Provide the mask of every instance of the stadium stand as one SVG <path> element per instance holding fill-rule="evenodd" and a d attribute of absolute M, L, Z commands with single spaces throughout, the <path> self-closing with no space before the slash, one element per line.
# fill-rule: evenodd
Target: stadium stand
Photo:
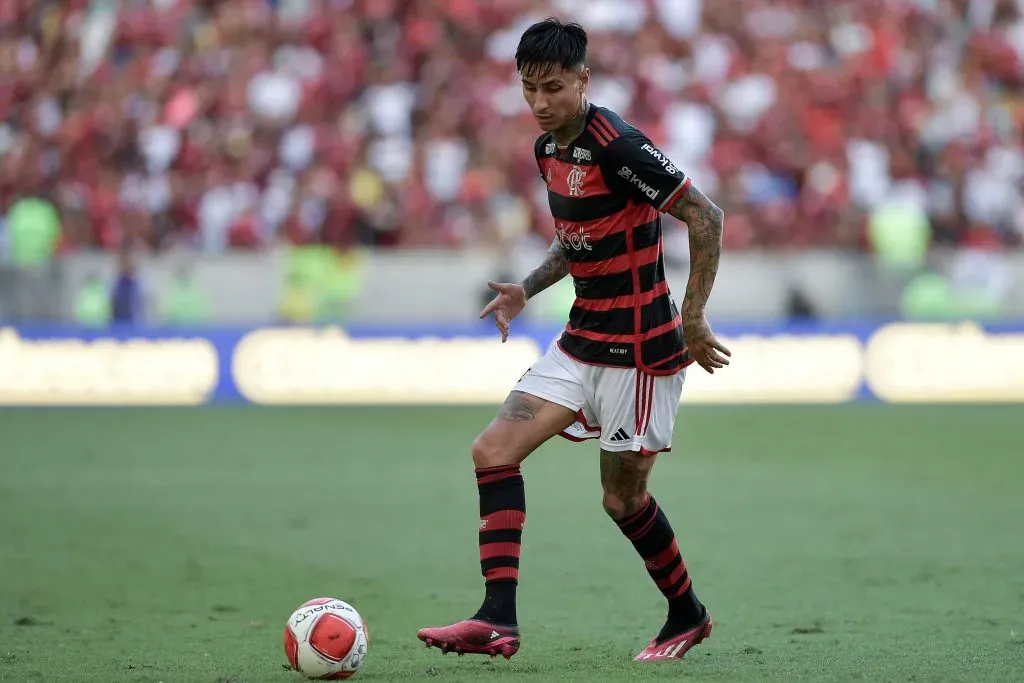
<path fill-rule="evenodd" d="M 117 249 L 127 240 L 156 250 L 188 243 L 210 252 L 261 248 L 278 241 L 382 248 L 510 244 L 530 236 L 548 240 L 552 228 L 531 151 L 536 128 L 524 106 L 512 58 L 519 33 L 526 24 L 553 12 L 579 20 L 592 32 L 593 101 L 617 109 L 642 128 L 728 212 L 728 248 L 868 247 L 872 215 L 898 205 L 929 225 L 936 243 L 999 249 L 1019 247 L 1024 239 L 1024 152 L 1024 3 L 1012 0 L 590 0 L 586 3 L 526 0 L 222 0 L 132 0 L 117 2 L 9 0 L 0 4 L 0 201 L 6 243 L 25 244 L 10 213 L 26 197 L 42 198 L 59 209 L 59 231 L 30 243 L 43 250 Z"/>

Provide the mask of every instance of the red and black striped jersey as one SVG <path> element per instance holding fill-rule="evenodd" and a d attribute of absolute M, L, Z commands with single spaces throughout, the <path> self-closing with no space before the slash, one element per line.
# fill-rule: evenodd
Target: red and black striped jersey
<path fill-rule="evenodd" d="M 551 134 L 544 134 L 535 142 L 535 153 L 542 178 L 546 184 L 555 227 L 574 282 L 576 297 L 559 347 L 569 355 L 584 363 L 616 367 L 635 367 L 651 375 L 672 375 L 693 361 L 684 342 L 680 314 L 666 281 L 661 216 L 689 188 L 690 180 L 645 135 L 610 110 L 590 104 L 584 131 L 566 148 L 558 148 Z"/>

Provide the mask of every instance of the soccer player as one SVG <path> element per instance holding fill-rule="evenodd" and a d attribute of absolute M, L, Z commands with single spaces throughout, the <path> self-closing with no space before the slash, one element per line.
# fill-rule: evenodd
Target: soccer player
<path fill-rule="evenodd" d="M 493 313 L 504 343 L 512 322 L 531 298 L 570 274 L 577 294 L 564 335 L 521 377 L 496 416 L 471 446 L 479 493 L 479 551 L 486 596 L 474 616 L 451 626 L 420 629 L 418 639 L 445 652 L 513 656 L 521 645 L 515 606 L 521 539 L 526 518 L 522 462 L 538 447 L 557 434 L 576 440 L 599 438 L 603 507 L 642 558 L 651 577 L 668 601 L 667 621 L 636 661 L 677 660 L 710 634 L 712 618 L 697 597 L 666 514 L 646 489 L 657 454 L 670 449 L 686 367 L 694 361 L 710 373 L 727 365 L 730 353 L 716 338 L 703 314 L 719 267 L 724 214 L 645 135 L 610 110 L 588 103 L 587 35 L 581 26 L 548 19 L 526 29 L 515 56 L 525 98 L 543 133 L 534 144 L 539 171 L 546 184 L 557 235 L 542 263 L 519 284 L 489 282 L 497 296 L 482 310 L 481 319 Z M 692 264 L 680 314 L 666 282 L 660 216 L 664 211 L 687 223 Z"/>

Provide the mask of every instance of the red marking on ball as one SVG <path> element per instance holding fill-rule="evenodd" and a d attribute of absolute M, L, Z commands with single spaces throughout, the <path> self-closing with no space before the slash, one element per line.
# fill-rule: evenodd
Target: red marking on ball
<path fill-rule="evenodd" d="M 309 644 L 316 652 L 333 661 L 341 661 L 350 653 L 357 637 L 356 629 L 346 620 L 335 614 L 328 613 L 321 616 L 314 625 L 308 637 Z"/>
<path fill-rule="evenodd" d="M 283 634 L 285 653 L 292 668 L 297 671 L 299 670 L 298 659 L 298 643 L 290 628 L 286 627 Z"/>

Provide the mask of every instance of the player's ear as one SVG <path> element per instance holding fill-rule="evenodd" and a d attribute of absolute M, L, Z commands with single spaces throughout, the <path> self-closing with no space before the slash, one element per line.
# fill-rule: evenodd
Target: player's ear
<path fill-rule="evenodd" d="M 583 67 L 580 72 L 578 82 L 578 92 L 581 94 L 585 94 L 589 83 L 590 75 L 590 69 L 587 67 Z"/>

